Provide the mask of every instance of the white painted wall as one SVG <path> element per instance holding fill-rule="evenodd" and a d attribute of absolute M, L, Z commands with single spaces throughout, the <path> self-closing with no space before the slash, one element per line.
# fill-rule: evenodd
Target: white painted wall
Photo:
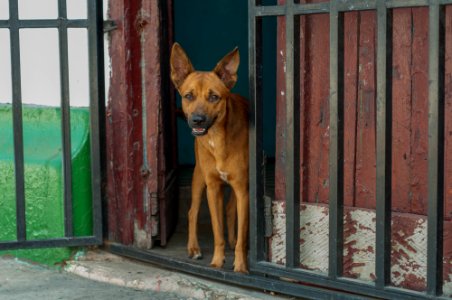
<path fill-rule="evenodd" d="M 22 99 L 23 103 L 53 106 L 60 106 L 60 74 L 58 42 L 58 29 L 21 29 L 20 34 L 21 57 Z M 88 37 L 86 29 L 73 28 L 68 30 L 70 105 L 79 107 L 89 105 L 88 52 Z M 0 103 L 11 103 L 12 96 L 9 29 L 0 29 Z M 56 19 L 58 15 L 57 0 L 19 0 L 19 18 L 24 19 Z M 69 19 L 87 18 L 87 0 L 67 0 L 67 13 Z M 8 0 L 0 0 L 0 19 L 9 19 L 9 14 Z M 106 86 L 108 88 L 110 65 L 108 57 L 108 46 L 106 42 Z M 104 0 L 104 16 L 106 19 L 108 8 L 108 0 Z"/>

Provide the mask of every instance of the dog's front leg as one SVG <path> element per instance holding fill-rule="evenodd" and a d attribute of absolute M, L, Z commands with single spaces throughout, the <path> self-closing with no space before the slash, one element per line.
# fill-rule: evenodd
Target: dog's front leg
<path fill-rule="evenodd" d="M 249 213 L 249 204 L 248 183 L 245 181 L 241 181 L 239 182 L 231 183 L 233 189 L 235 193 L 237 201 L 237 213 L 238 221 L 237 226 L 238 230 L 237 237 L 237 241 L 235 249 L 234 270 L 235 272 L 248 273 L 247 262 L 247 247 L 248 241 Z"/>
<path fill-rule="evenodd" d="M 192 200 L 190 209 L 188 215 L 188 241 L 187 248 L 189 257 L 196 259 L 202 259 L 202 253 L 198 243 L 197 228 L 198 215 L 201 203 L 202 198 L 202 194 L 204 190 L 206 185 L 199 165 L 196 164 L 193 175 L 192 182 Z"/>
<path fill-rule="evenodd" d="M 207 183 L 207 192 L 208 204 L 211 218 L 212 228 L 214 236 L 214 254 L 210 265 L 213 267 L 220 268 L 223 266 L 225 258 L 224 249 L 225 245 L 224 234 L 223 207 L 223 189 L 221 181 L 214 179 Z"/>

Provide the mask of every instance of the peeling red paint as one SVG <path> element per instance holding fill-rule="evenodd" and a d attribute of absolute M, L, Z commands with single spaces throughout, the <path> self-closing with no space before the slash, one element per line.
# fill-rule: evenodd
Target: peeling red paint
<path fill-rule="evenodd" d="M 140 197 L 140 182 L 134 179 L 141 163 L 142 146 L 133 146 L 141 143 L 141 119 L 133 114 L 134 109 L 141 111 L 141 97 L 136 85 L 131 84 L 136 77 L 137 66 L 140 56 L 139 51 L 133 51 L 136 55 L 131 55 L 130 51 L 137 48 L 138 36 L 133 27 L 133 20 L 138 8 L 136 4 L 123 1 L 116 1 L 114 5 L 110 5 L 110 17 L 117 21 L 118 29 L 111 32 L 110 56 L 112 60 L 112 75 L 107 107 L 107 122 L 106 126 L 107 140 L 107 167 L 108 223 L 109 239 L 120 241 L 126 244 L 133 244 L 133 237 L 136 199 Z"/>
<path fill-rule="evenodd" d="M 427 154 L 428 82 L 427 77 L 428 55 L 428 8 L 394 9 L 393 82 L 393 132 L 392 136 L 393 150 L 392 156 L 393 162 L 393 207 L 394 211 L 425 215 L 427 208 Z M 344 61 L 344 114 L 344 201 L 346 205 L 364 208 L 375 208 L 375 90 L 376 83 L 375 72 L 376 19 L 374 12 L 347 12 L 344 17 L 345 31 L 344 47 L 347 54 Z M 300 35 L 300 96 L 302 117 L 300 121 L 301 129 L 300 165 L 301 185 L 300 190 L 303 201 L 313 203 L 328 203 L 328 142 L 329 138 L 328 119 L 328 85 L 324 83 L 328 75 L 328 29 L 326 16 L 319 15 L 302 17 Z M 284 92 L 285 37 L 284 22 L 278 18 L 277 105 L 276 200 L 284 200 L 284 171 L 285 105 Z M 445 216 L 450 219 L 452 213 L 452 180 L 446 180 L 452 176 L 452 148 L 452 118 L 446 118 L 446 145 Z M 446 13 L 446 96 L 446 115 L 452 115 L 452 63 L 449 58 L 452 52 L 452 10 L 447 8 Z"/>
<path fill-rule="evenodd" d="M 392 230 L 391 277 L 394 286 L 419 290 L 425 289 L 427 246 L 426 242 L 427 236 L 427 226 L 426 217 L 412 214 L 400 213 L 393 213 Z M 344 217 L 344 255 L 343 262 L 344 276 L 367 281 L 375 279 L 375 210 L 346 207 Z M 327 206 L 320 204 L 303 204 L 299 209 L 304 211 L 301 215 L 301 229 L 300 254 L 301 258 L 300 267 L 310 270 L 327 272 L 327 265 L 322 265 L 328 260 L 327 243 L 323 243 L 322 236 L 328 237 L 328 226 L 324 225 L 318 216 L 328 214 Z M 270 261 L 285 264 L 285 217 L 281 202 L 274 202 L 275 221 L 273 230 L 275 234 L 271 240 Z M 445 288 L 446 294 L 452 294 L 452 290 L 449 277 L 452 273 L 452 260 L 445 258 L 450 256 L 452 249 L 447 247 L 452 243 L 452 222 L 448 221 L 445 224 L 444 257 L 444 278 L 446 283 Z M 407 280 L 421 278 L 422 280 L 413 284 L 408 284 Z"/>
<path fill-rule="evenodd" d="M 163 126 L 168 119 L 174 118 L 174 112 L 169 109 L 165 110 L 166 114 L 162 116 L 165 107 L 172 105 L 172 99 L 166 99 L 163 105 L 162 97 L 165 88 L 170 88 L 164 85 L 165 80 L 169 82 L 167 59 L 163 54 L 169 51 L 168 38 L 163 36 L 163 26 L 171 24 L 162 24 L 164 7 L 171 7 L 171 1 L 152 0 L 147 2 L 135 1 L 110 1 L 109 17 L 117 23 L 118 28 L 110 32 L 110 54 L 112 71 L 107 110 L 107 196 L 108 218 L 108 239 L 128 245 L 151 245 L 151 236 L 160 233 L 160 237 L 165 237 L 166 222 L 151 214 L 155 212 L 167 212 L 166 203 L 149 203 L 153 201 L 159 201 L 166 190 L 167 176 L 175 166 L 175 152 L 168 145 L 168 141 L 174 134 L 175 125 Z M 147 186 L 147 194 L 143 191 Z M 157 223 L 161 227 L 154 227 Z M 169 124 L 175 124 L 174 120 Z"/>
<path fill-rule="evenodd" d="M 399 285 L 405 288 L 417 291 L 421 291 L 425 290 L 426 286 L 426 282 L 425 278 L 418 277 L 411 273 L 410 273 L 403 275 L 404 279 L 405 280 Z"/>

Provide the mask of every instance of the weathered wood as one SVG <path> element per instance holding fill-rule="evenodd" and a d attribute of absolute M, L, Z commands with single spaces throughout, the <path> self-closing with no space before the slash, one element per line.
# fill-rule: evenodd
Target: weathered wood
<path fill-rule="evenodd" d="M 119 28 L 111 32 L 111 42 L 110 53 L 112 68 L 111 81 L 107 109 L 107 198 L 109 239 L 124 244 L 134 244 L 141 248 L 150 248 L 156 237 L 164 245 L 171 231 L 166 221 L 172 226 L 177 223 L 172 219 L 175 210 L 172 205 L 175 196 L 172 188 L 176 165 L 176 152 L 171 142 L 175 137 L 175 99 L 169 96 L 168 54 L 170 39 L 169 30 L 171 23 L 170 16 L 172 1 L 151 0 L 142 2 L 115 1 L 110 3 L 110 18 L 117 22 Z"/>
<path fill-rule="evenodd" d="M 426 178 L 427 174 L 427 87 L 428 21 L 426 8 L 394 9 L 393 74 L 393 167 L 393 207 L 395 211 L 426 214 L 427 202 Z M 344 182 L 345 204 L 366 208 L 375 208 L 375 32 L 376 28 L 375 11 L 345 13 L 345 37 L 344 46 L 345 50 L 344 141 Z M 328 21 L 326 15 L 301 16 L 300 56 L 301 115 L 301 192 L 303 201 L 323 203 L 328 203 L 328 172 L 326 163 L 328 150 L 328 87 L 325 81 L 328 76 Z M 284 91 L 282 74 L 284 74 L 284 36 L 282 28 L 284 21 L 279 19 L 278 27 L 277 110 L 277 155 L 276 172 L 283 169 L 284 159 L 283 151 L 284 127 Z M 452 217 L 452 185 L 447 176 L 452 176 L 452 161 L 447 147 L 452 139 L 452 126 L 448 116 L 452 114 L 450 95 L 451 68 L 447 68 L 446 75 L 446 181 L 446 217 Z M 449 65 L 452 16 L 448 9 L 447 19 L 448 25 L 447 33 L 446 66 Z M 276 199 L 283 199 L 283 176 L 276 176 Z"/>
<path fill-rule="evenodd" d="M 137 86 L 137 67 L 139 67 L 140 53 L 139 38 L 135 29 L 135 18 L 139 8 L 136 2 L 120 1 L 114 1 L 110 6 L 110 17 L 117 22 L 118 28 L 111 32 L 111 41 L 110 54 L 112 65 L 111 87 L 109 93 L 107 107 L 107 122 L 106 126 L 107 138 L 107 175 L 108 221 L 109 239 L 128 244 L 133 243 L 134 231 L 135 208 L 138 199 L 142 199 L 142 193 L 139 187 L 140 182 L 134 179 L 139 172 L 142 156 L 141 121 L 140 117 L 141 105 L 141 95 L 140 90 Z"/>
<path fill-rule="evenodd" d="M 301 52 L 300 56 L 304 57 L 304 63 L 301 70 L 302 77 L 301 87 L 302 115 L 303 113 L 301 128 L 303 138 L 301 142 L 303 148 L 301 157 L 303 185 L 301 191 L 302 199 L 318 203 L 327 203 L 329 192 L 328 185 L 329 175 L 328 160 L 329 138 L 329 86 L 328 82 L 329 74 L 329 19 L 328 15 L 314 15 L 303 17 L 305 26 L 304 30 L 302 30 L 301 43 L 304 47 Z"/>
<path fill-rule="evenodd" d="M 361 12 L 359 30 L 359 47 L 358 51 L 359 55 L 359 71 L 357 101 L 357 111 L 356 162 L 355 205 L 359 207 L 368 208 L 375 208 L 375 197 L 376 175 L 375 166 L 376 162 L 375 151 L 375 123 L 376 76 L 375 78 L 376 71 L 375 67 L 376 53 L 375 41 L 376 37 L 376 13 L 373 11 Z"/>
<path fill-rule="evenodd" d="M 411 151 L 410 148 L 411 124 L 411 76 L 409 75 L 411 72 L 412 58 L 411 54 L 412 42 L 411 25 L 412 19 L 411 8 L 406 8 L 402 9 L 395 9 L 393 12 L 393 78 L 393 128 L 392 141 L 393 147 L 392 160 L 394 164 L 392 171 L 393 172 L 392 181 L 393 209 L 400 211 L 409 211 L 409 201 L 401 201 L 401 199 L 410 199 L 410 188 L 407 180 L 410 176 L 411 171 L 410 164 Z"/>
<path fill-rule="evenodd" d="M 356 163 L 356 146 L 357 148 L 356 138 L 357 118 L 356 114 L 357 108 L 358 76 L 359 72 L 358 49 L 358 41 L 359 33 L 358 29 L 360 17 L 359 11 L 344 14 L 344 73 L 344 162 L 344 206 L 353 206 L 355 198 L 356 171 L 355 167 Z"/>

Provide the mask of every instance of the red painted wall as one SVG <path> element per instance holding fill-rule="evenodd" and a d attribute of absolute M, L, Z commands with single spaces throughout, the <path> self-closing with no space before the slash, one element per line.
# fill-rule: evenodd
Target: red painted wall
<path fill-rule="evenodd" d="M 393 150 L 392 156 L 393 160 L 393 211 L 426 215 L 427 209 L 428 85 L 428 10 L 423 8 L 394 9 L 393 76 L 393 132 L 392 136 Z M 376 16 L 374 11 L 345 13 L 344 68 L 344 111 L 345 115 L 344 126 L 344 193 L 346 205 L 364 208 L 375 208 L 375 144 L 376 50 Z M 327 14 L 301 17 L 300 51 L 301 123 L 301 196 L 304 201 L 314 203 L 328 203 L 329 99 L 329 20 Z M 446 209 L 445 216 L 449 221 L 452 216 L 452 139 L 452 44 L 452 11 L 449 7 L 447 11 L 446 49 L 446 152 L 445 185 Z M 285 103 L 280 91 L 284 91 L 284 74 L 283 70 L 284 56 L 278 56 L 278 92 L 276 96 L 278 124 L 284 124 L 285 112 Z M 277 159 L 276 172 L 283 176 L 276 176 L 279 180 L 276 184 L 276 198 L 280 200 L 284 199 L 284 161 Z M 285 41 L 284 22 L 281 17 L 278 21 L 278 53 L 284 51 Z M 284 127 L 277 124 L 277 154 L 281 154 L 284 149 L 283 135 Z"/>

